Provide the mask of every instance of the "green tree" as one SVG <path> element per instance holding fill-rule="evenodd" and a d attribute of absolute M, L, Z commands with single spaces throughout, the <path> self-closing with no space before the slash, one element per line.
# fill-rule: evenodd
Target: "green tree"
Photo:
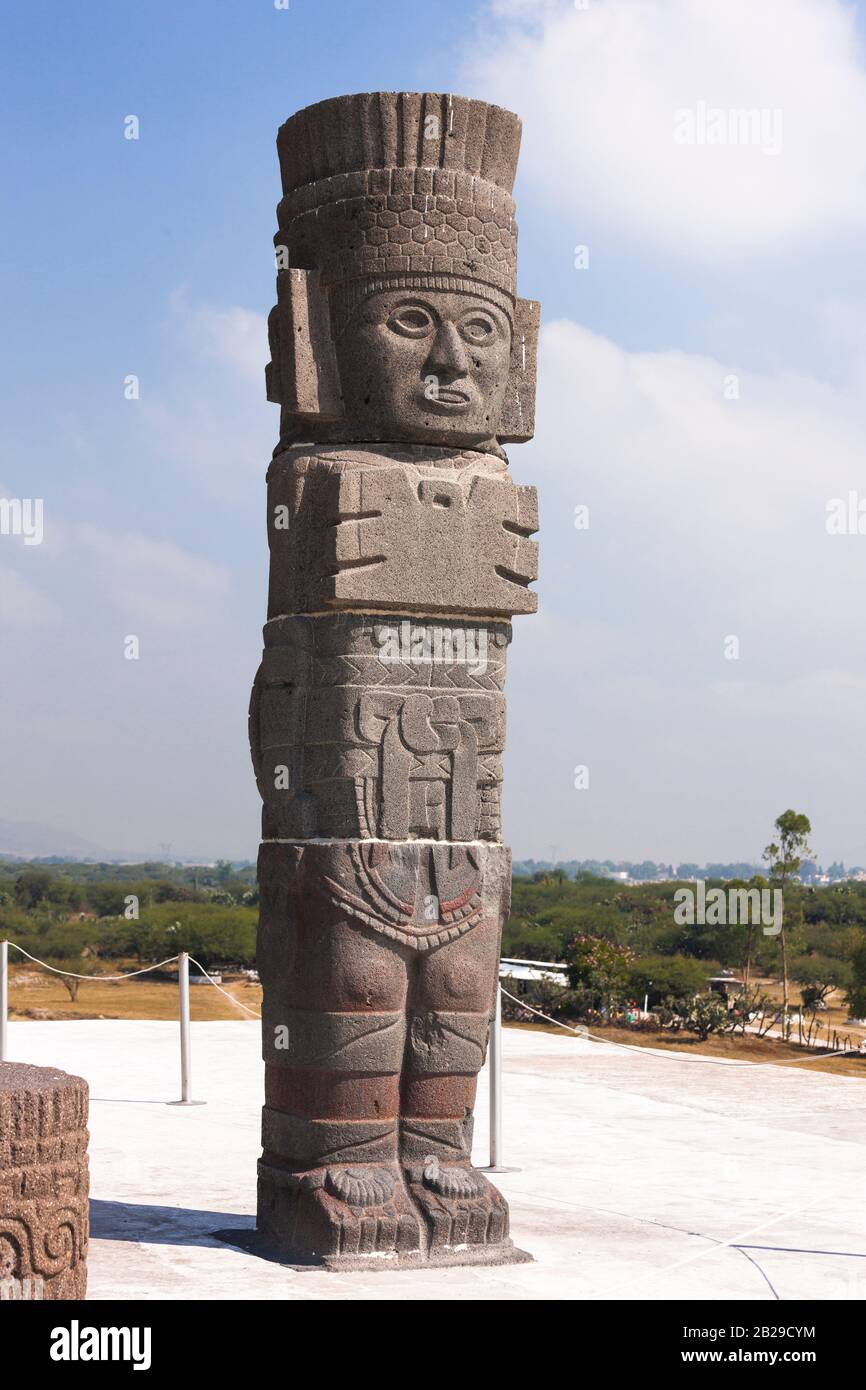
<path fill-rule="evenodd" d="M 48 896 L 53 880 L 52 874 L 45 869 L 29 868 L 19 875 L 16 880 L 14 890 L 16 903 L 27 911 L 36 907 Z"/>
<path fill-rule="evenodd" d="M 779 838 L 767 846 L 762 857 L 768 864 L 771 882 L 781 890 L 783 909 L 780 935 L 783 981 L 783 1036 L 787 1039 L 790 1035 L 788 965 L 785 919 L 786 911 L 785 895 L 788 887 L 799 873 L 802 859 L 813 855 L 807 841 L 812 828 L 807 816 L 790 809 L 778 816 L 774 824 Z"/>
<path fill-rule="evenodd" d="M 803 986 L 804 990 L 815 991 L 818 998 L 825 1002 L 834 990 L 850 986 L 853 979 L 851 961 L 816 953 L 795 957 L 790 964 L 791 977 Z"/>
<path fill-rule="evenodd" d="M 850 1018 L 866 1018 L 866 943 L 854 953 L 851 964 L 852 970 L 852 976 L 846 997 Z"/>
<path fill-rule="evenodd" d="M 582 991 L 592 1007 L 600 1010 L 609 1009 L 622 998 L 627 991 L 630 971 L 633 964 L 633 955 L 629 947 L 589 935 L 578 935 L 567 943 L 565 954 L 570 984 L 573 990 Z"/>
<path fill-rule="evenodd" d="M 667 998 L 679 1000 L 689 1000 L 706 988 L 708 970 L 702 962 L 679 955 L 646 955 L 635 960 L 629 973 L 628 990 L 641 1004 L 646 996 L 651 1009 Z"/>

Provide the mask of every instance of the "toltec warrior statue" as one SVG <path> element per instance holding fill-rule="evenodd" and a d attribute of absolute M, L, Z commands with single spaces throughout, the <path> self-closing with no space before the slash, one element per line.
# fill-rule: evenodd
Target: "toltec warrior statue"
<path fill-rule="evenodd" d="M 505 1200 L 470 1161 L 473 1106 L 495 1000 L 501 930 L 510 906 L 510 853 L 499 841 L 505 662 L 512 616 L 536 610 L 536 491 L 512 482 L 502 445 L 532 437 L 538 304 L 516 298 L 516 228 L 511 194 L 521 136 L 517 116 L 482 102 L 441 94 L 373 93 L 328 100 L 293 115 L 277 135 L 283 190 L 277 235 L 278 303 L 269 320 L 268 398 L 281 405 L 280 439 L 268 474 L 269 606 L 264 655 L 251 698 L 250 735 L 263 812 L 258 960 L 264 993 L 263 1032 L 266 1084 L 258 1212 L 260 1236 L 288 1260 L 337 1269 L 513 1261 Z"/>

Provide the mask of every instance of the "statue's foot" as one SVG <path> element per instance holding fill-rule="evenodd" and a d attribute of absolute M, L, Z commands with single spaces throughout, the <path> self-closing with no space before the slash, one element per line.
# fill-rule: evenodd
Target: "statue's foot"
<path fill-rule="evenodd" d="M 399 1167 L 379 1164 L 350 1164 L 291 1174 L 260 1165 L 259 1227 L 265 1237 L 278 1246 L 286 1258 L 338 1268 L 345 1262 L 362 1263 L 365 1258 L 407 1256 L 422 1249 L 422 1231 L 418 1216 L 408 1196 Z"/>
<path fill-rule="evenodd" d="M 359 1211 L 374 1208 L 382 1208 L 393 1198 L 395 1190 L 395 1177 L 390 1169 L 371 1167 L 329 1168 L 324 1173 L 324 1187 L 332 1195 L 349 1207 Z"/>
<path fill-rule="evenodd" d="M 508 1236 L 508 1209 L 505 1200 L 495 1187 L 468 1162 L 454 1163 L 429 1154 L 421 1162 L 407 1166 L 406 1172 L 411 1196 L 421 1211 L 428 1227 L 430 1253 L 456 1248 L 504 1246 Z"/>

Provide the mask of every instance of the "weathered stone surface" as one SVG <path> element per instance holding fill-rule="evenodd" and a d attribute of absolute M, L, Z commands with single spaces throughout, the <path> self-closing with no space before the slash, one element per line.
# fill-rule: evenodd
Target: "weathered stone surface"
<path fill-rule="evenodd" d="M 506 309 L 453 288 L 453 276 L 428 277 L 442 286 L 431 298 L 411 294 L 416 279 L 412 274 L 353 282 L 352 299 L 343 306 L 343 315 L 359 311 L 358 322 L 335 339 L 332 329 L 333 303 L 321 285 L 318 272 L 294 268 L 277 274 L 278 302 L 268 319 L 272 360 L 266 369 L 267 399 L 282 404 L 281 435 L 284 445 L 299 435 L 325 441 L 427 441 L 432 444 L 478 446 L 497 453 L 489 432 L 496 414 L 501 442 L 521 442 L 533 436 L 539 304 L 518 298 Z M 403 333 L 417 341 L 403 347 L 401 371 L 383 387 L 379 361 L 382 332 L 397 323 L 411 326 L 426 321 L 427 332 Z M 398 311 L 411 301 L 410 319 Z"/>
<path fill-rule="evenodd" d="M 315 1231 L 316 1246 L 305 1253 L 324 1259 L 354 1253 L 355 1223 L 369 1223 L 370 1251 L 397 1256 L 412 1229 L 411 1251 L 449 1243 L 453 1225 L 498 1248 L 507 1237 L 507 1213 L 499 1196 L 469 1165 L 476 1076 L 484 1062 L 495 986 L 500 932 L 510 898 L 510 852 L 500 846 L 347 841 L 336 843 L 264 843 L 260 852 L 261 917 L 257 959 L 264 990 L 263 1035 L 266 1080 L 259 1220 L 269 1237 L 284 1243 L 289 1253 L 304 1256 L 304 1230 Z M 357 1200 L 368 1182 L 382 1200 Z"/>
<path fill-rule="evenodd" d="M 0 1062 L 0 1299 L 81 1299 L 85 1298 L 88 1225 L 87 1115 L 88 1091 L 84 1080 L 53 1069 Z"/>
<path fill-rule="evenodd" d="M 327 301 L 318 286 L 318 272 L 294 269 L 279 272 L 277 277 L 278 303 L 269 316 L 269 337 L 272 359 L 266 370 L 267 399 L 282 404 L 288 415 L 299 419 L 338 420 L 344 416 L 335 354 L 331 340 Z"/>
<path fill-rule="evenodd" d="M 446 454 L 441 450 L 418 450 L 414 456 L 388 448 L 351 451 L 333 445 L 314 452 L 297 447 L 277 455 L 268 473 L 268 506 L 271 571 L 268 616 L 347 609 L 506 617 L 536 611 L 537 595 L 527 587 L 537 576 L 537 543 L 529 538 L 538 530 L 537 490 L 515 484 L 504 466 L 479 454 Z"/>
<path fill-rule="evenodd" d="M 501 443 L 519 443 L 529 441 L 534 435 L 536 394 L 538 342 L 540 324 L 540 304 L 536 301 L 518 299 L 515 304 L 511 365 L 508 386 L 500 413 L 497 437 Z"/>
<path fill-rule="evenodd" d="M 383 93 L 332 99 L 295 114 L 277 136 L 285 192 L 278 209 L 277 262 L 282 268 L 316 273 L 304 286 L 311 308 L 300 315 L 328 325 L 338 365 L 343 417 L 326 407 L 320 416 L 306 406 L 318 394 L 305 389 L 331 359 L 331 344 L 322 347 L 322 369 L 300 366 L 302 381 L 293 386 L 291 376 L 296 359 L 286 315 L 298 313 L 299 278 L 288 299 L 281 293 L 272 332 L 268 398 L 282 402 L 281 440 L 422 442 L 498 453 L 498 442 L 531 438 L 534 412 L 534 366 L 539 314 L 536 302 L 516 300 L 516 225 L 511 194 L 520 140 L 520 121 L 511 113 L 482 102 L 441 94 Z"/>
<path fill-rule="evenodd" d="M 345 197 L 374 185 L 377 190 L 400 193 L 410 191 L 404 180 L 434 169 L 441 169 L 419 192 L 448 192 L 451 197 L 471 194 L 473 180 L 482 179 L 511 193 L 520 146 L 521 126 L 517 115 L 485 102 L 448 93 L 378 92 L 331 98 L 297 112 L 281 126 L 277 138 L 283 193 L 288 198 L 297 193 L 312 207 L 319 195 L 310 185 L 343 178 L 339 196 Z"/>
<path fill-rule="evenodd" d="M 264 801 L 263 838 L 328 837 L 402 839 L 417 837 L 455 841 L 498 840 L 502 752 L 505 738 L 504 661 L 511 632 L 509 624 L 427 623 L 357 615 L 316 618 L 296 617 L 274 620 L 265 627 L 266 648 L 251 700 L 250 737 L 259 788 Z"/>
<path fill-rule="evenodd" d="M 250 705 L 250 748 L 264 805 L 258 962 L 262 983 L 266 1086 L 258 1215 L 259 1234 L 278 1258 L 342 1269 L 514 1261 L 506 1203 L 470 1162 L 473 1106 L 495 1000 L 500 937 L 510 898 L 510 856 L 499 843 L 506 655 L 512 616 L 536 611 L 536 490 L 513 483 L 501 443 L 528 439 L 533 430 L 539 305 L 517 298 L 513 184 L 520 134 L 518 117 L 485 103 L 441 94 L 374 93 L 326 101 L 292 116 L 277 137 L 283 184 L 277 237 L 278 303 L 269 322 L 268 398 L 281 405 L 280 441 L 268 474 L 269 601 L 264 654 Z"/>
<path fill-rule="evenodd" d="M 289 247 L 293 264 L 321 266 L 326 285 L 339 284 L 383 267 L 410 270 L 413 257 L 434 263 L 417 268 L 419 274 L 438 269 L 466 277 L 475 286 L 485 284 L 513 292 L 516 274 L 516 229 L 511 195 L 520 143 L 520 122 L 514 114 L 486 103 L 441 94 L 379 93 L 327 100 L 295 114 L 280 130 L 277 142 L 285 194 L 278 208 L 279 240 Z"/>

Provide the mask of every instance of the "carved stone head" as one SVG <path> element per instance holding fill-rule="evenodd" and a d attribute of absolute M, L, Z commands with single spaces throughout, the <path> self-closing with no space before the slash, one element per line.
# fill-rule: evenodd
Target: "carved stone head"
<path fill-rule="evenodd" d="M 519 118 L 485 103 L 440 94 L 376 93 L 329 100 L 295 114 L 280 130 L 278 140 L 284 195 L 277 212 L 278 303 L 269 320 L 272 359 L 267 375 L 269 398 L 282 404 L 281 444 L 297 439 L 405 442 L 498 451 L 498 443 L 530 439 L 533 427 L 538 304 L 516 298 L 516 228 L 511 194 L 520 140 Z"/>

